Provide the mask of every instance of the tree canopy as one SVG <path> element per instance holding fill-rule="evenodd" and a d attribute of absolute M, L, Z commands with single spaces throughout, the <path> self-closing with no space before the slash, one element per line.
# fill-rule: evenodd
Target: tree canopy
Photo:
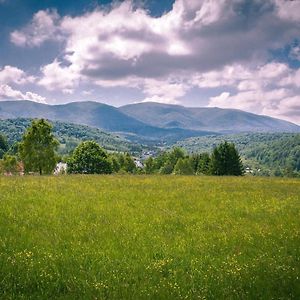
<path fill-rule="evenodd" d="M 48 174 L 52 173 L 54 169 L 57 162 L 57 158 L 56 151 L 59 144 L 52 133 L 52 127 L 44 118 L 39 120 L 33 120 L 30 126 L 25 133 L 19 146 L 19 153 L 20 157 L 23 162 L 24 166 L 24 170 L 26 173 L 31 172 L 39 172 L 40 175 L 44 174 Z"/>
<path fill-rule="evenodd" d="M 68 166 L 67 173 L 72 173 L 95 174 L 108 174 L 112 173 L 113 169 L 112 163 L 109 159 L 107 154 L 105 150 L 100 147 L 96 142 L 92 141 L 84 141 L 74 150 L 73 154 L 67 162 Z"/>
<path fill-rule="evenodd" d="M 6 137 L 0 134 L 0 160 L 8 150 L 9 148 L 8 143 Z"/>
<path fill-rule="evenodd" d="M 244 171 L 241 159 L 234 145 L 225 141 L 215 148 L 211 156 L 211 175 L 233 175 L 237 176 L 242 175 Z"/>

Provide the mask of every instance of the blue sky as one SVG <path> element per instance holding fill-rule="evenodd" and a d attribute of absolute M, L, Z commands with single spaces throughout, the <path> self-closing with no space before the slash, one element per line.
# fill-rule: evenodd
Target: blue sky
<path fill-rule="evenodd" d="M 117 106 L 136 102 L 151 101 L 190 106 L 216 106 L 226 108 L 235 108 L 288 120 L 300 124 L 300 1 L 276 0 L 156 0 L 117 1 L 101 0 L 54 1 L 24 0 L 0 0 L 0 100 L 20 100 L 24 99 L 51 104 L 57 104 L 75 101 L 93 100 Z"/>

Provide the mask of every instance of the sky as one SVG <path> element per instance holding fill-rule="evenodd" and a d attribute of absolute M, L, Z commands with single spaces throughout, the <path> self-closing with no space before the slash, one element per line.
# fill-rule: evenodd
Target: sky
<path fill-rule="evenodd" d="M 283 119 L 300 124 L 300 0 L 134 0 L 130 1 L 88 0 L 0 0 L 0 100 L 28 100 L 50 104 L 59 104 L 77 101 L 97 101 L 115 106 L 150 101 L 194 107 L 210 107 L 233 108 Z"/>

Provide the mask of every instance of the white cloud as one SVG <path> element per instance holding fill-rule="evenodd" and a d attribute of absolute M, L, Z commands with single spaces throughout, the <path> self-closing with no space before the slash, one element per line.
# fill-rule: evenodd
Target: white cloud
<path fill-rule="evenodd" d="M 179 103 L 178 98 L 184 96 L 186 92 L 189 88 L 189 86 L 183 83 L 170 80 L 163 82 L 159 80 L 149 79 L 144 81 L 142 86 L 143 92 L 147 95 L 143 102 L 157 102 L 162 103 L 177 104 Z"/>
<path fill-rule="evenodd" d="M 48 10 L 44 11 L 40 11 L 35 14 L 32 19 L 31 23 L 21 30 L 13 31 L 10 36 L 12 42 L 19 46 L 28 46 L 30 47 L 39 46 L 43 43 L 48 40 L 57 40 L 61 39 L 61 34 L 59 30 L 59 17 L 58 13 L 54 10 Z"/>
<path fill-rule="evenodd" d="M 255 1 L 254 5 L 259 13 L 255 15 L 243 13 L 244 8 L 247 4 L 243 1 L 207 0 L 177 0 L 174 4 L 172 10 L 160 17 L 152 17 L 144 9 L 135 9 L 130 1 L 124 1 L 120 4 L 114 6 L 110 11 L 99 8 L 80 16 L 60 18 L 55 11 L 40 11 L 33 18 L 32 22 L 22 30 L 15 32 L 11 35 L 16 37 L 15 43 L 21 45 L 39 45 L 48 39 L 55 39 L 64 37 L 66 43 L 64 60 L 78 72 L 78 76 L 97 83 L 108 81 L 111 85 L 115 80 L 115 86 L 125 79 L 129 81 L 133 78 L 166 78 L 180 71 L 191 73 L 213 69 L 217 69 L 237 61 L 247 61 L 254 57 L 258 57 L 270 47 L 284 45 L 285 41 L 289 40 L 296 27 L 284 24 L 280 25 L 279 15 L 281 16 L 279 8 L 275 11 L 269 1 Z M 71 77 L 65 79 L 71 81 L 70 86 L 75 83 Z"/>
<path fill-rule="evenodd" d="M 283 86 L 290 86 L 290 88 L 296 87 L 300 87 L 300 69 L 296 70 L 290 70 L 290 72 L 284 77 L 280 80 L 279 84 Z"/>
<path fill-rule="evenodd" d="M 0 67 L 0 84 L 6 84 L 10 83 L 23 84 L 32 82 L 36 79 L 32 76 L 29 76 L 22 70 L 18 68 L 12 66 L 6 65 L 8 66 L 5 66 L 1 69 Z"/>
<path fill-rule="evenodd" d="M 64 50 L 60 57 L 41 68 L 41 78 L 37 83 L 52 91 L 60 90 L 64 93 L 72 93 L 79 84 L 86 84 L 107 87 L 131 87 L 142 90 L 146 101 L 177 103 L 191 87 L 206 88 L 216 88 L 224 90 L 210 100 L 210 105 L 239 108 L 259 113 L 268 113 L 273 115 L 286 114 L 298 98 L 300 83 L 300 71 L 293 70 L 283 63 L 267 62 L 268 50 L 283 47 L 299 35 L 300 25 L 300 1 L 264 0 L 247 1 L 243 0 L 176 0 L 171 10 L 159 17 L 153 17 L 145 10 L 141 8 L 136 9 L 129 0 L 113 5 L 110 10 L 100 7 L 83 15 L 60 17 L 55 10 L 41 11 L 34 15 L 30 24 L 11 34 L 11 41 L 20 46 L 39 46 L 47 40 L 56 40 L 63 41 Z M 290 55 L 298 59 L 300 50 L 295 46 Z"/>
<path fill-rule="evenodd" d="M 284 64 L 278 63 L 269 63 L 264 65 L 253 67 L 248 67 L 234 66 L 226 67 L 218 72 L 211 72 L 202 74 L 200 85 L 203 87 L 219 87 L 235 89 L 236 92 L 225 91 L 216 96 L 210 98 L 208 106 L 212 107 L 231 108 L 245 110 L 250 112 L 278 117 L 295 122 L 299 122 L 300 110 L 300 102 L 296 105 L 299 100 L 299 89 L 288 87 L 292 84 L 296 86 L 299 83 L 300 88 L 300 70 L 294 71 Z M 227 74 L 235 74 L 230 76 Z"/>
<path fill-rule="evenodd" d="M 38 84 L 43 86 L 49 90 L 60 90 L 66 94 L 72 94 L 73 88 L 76 84 L 76 83 L 79 78 L 78 74 L 72 66 L 61 66 L 61 63 L 56 60 L 54 62 L 43 67 L 41 69 L 43 75 L 41 79 L 39 80 Z"/>
<path fill-rule="evenodd" d="M 0 99 L 5 100 L 11 99 L 14 100 L 29 100 L 40 103 L 46 103 L 46 98 L 39 95 L 35 93 L 31 92 L 22 93 L 21 91 L 13 89 L 11 86 L 4 84 L 0 84 Z"/>
<path fill-rule="evenodd" d="M 298 0 L 290 0 L 286 1 L 280 0 L 275 0 L 275 3 L 278 15 L 281 18 L 290 21 L 295 21 L 299 23 L 300 23 L 299 12 L 300 14 L 300 1 Z"/>

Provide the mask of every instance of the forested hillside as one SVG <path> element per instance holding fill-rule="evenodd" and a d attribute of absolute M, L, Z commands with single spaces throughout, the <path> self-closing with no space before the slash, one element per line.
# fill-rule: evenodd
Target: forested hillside
<path fill-rule="evenodd" d="M 81 141 L 90 140 L 94 140 L 107 150 L 120 151 L 124 152 L 125 151 L 136 152 L 141 151 L 141 146 L 127 141 L 117 136 L 104 132 L 97 128 L 81 125 L 56 121 L 50 121 L 53 125 L 53 131 L 60 143 L 59 153 L 63 154 L 70 153 Z M 30 124 L 32 119 L 25 118 L 14 119 L 0 120 L 0 133 L 6 135 L 9 145 L 13 145 L 15 142 L 20 141 L 25 130 Z"/>
<path fill-rule="evenodd" d="M 245 166 L 247 166 L 251 169 L 261 169 L 261 172 L 265 175 L 281 175 L 285 172 L 300 171 L 300 134 L 292 133 L 249 133 L 247 134 L 226 135 L 220 136 L 214 136 L 191 138 L 177 143 L 176 146 L 182 147 L 189 152 L 199 153 L 204 152 L 211 152 L 214 147 L 224 140 L 234 143 L 242 156 Z"/>

